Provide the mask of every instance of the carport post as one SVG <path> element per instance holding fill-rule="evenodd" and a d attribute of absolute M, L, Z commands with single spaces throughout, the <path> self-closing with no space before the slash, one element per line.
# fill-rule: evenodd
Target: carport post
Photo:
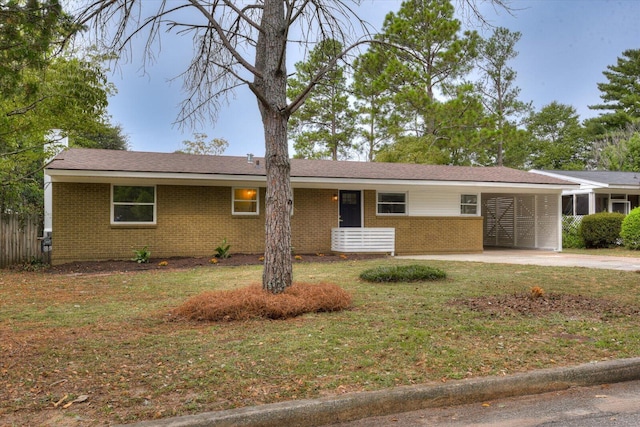
<path fill-rule="evenodd" d="M 558 220 L 557 221 L 557 238 L 556 251 L 561 252 L 562 250 L 562 237 L 563 233 L 562 222 L 562 193 L 560 192 L 557 197 L 558 197 L 558 201 L 557 205 L 558 209 L 557 216 Z"/>

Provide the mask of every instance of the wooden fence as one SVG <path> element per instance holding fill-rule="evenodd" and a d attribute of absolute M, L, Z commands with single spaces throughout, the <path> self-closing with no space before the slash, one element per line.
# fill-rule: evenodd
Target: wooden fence
<path fill-rule="evenodd" d="M 28 217 L 8 214 L 0 214 L 0 268 L 4 268 L 16 264 L 36 259 L 42 261 L 42 254 L 40 242 L 38 238 L 41 234 L 41 223 L 37 216 Z"/>

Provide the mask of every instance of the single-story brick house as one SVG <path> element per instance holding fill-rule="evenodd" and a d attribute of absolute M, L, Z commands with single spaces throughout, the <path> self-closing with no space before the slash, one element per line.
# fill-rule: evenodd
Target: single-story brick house
<path fill-rule="evenodd" d="M 640 206 L 640 173 L 634 172 L 610 171 L 574 171 L 552 170 L 531 170 L 533 172 L 572 182 L 578 187 L 564 190 L 562 197 L 562 211 L 564 215 L 577 216 L 587 215 L 602 212 L 618 212 L 626 215 L 634 208 Z"/>
<path fill-rule="evenodd" d="M 502 167 L 467 167 L 291 159 L 291 181 L 293 190 L 292 243 L 296 253 L 313 253 L 382 251 L 397 254 L 482 252 L 484 245 L 561 250 L 561 193 L 574 185 L 561 179 Z M 224 237 L 230 243 L 232 253 L 262 253 L 264 249 L 264 199 L 266 182 L 264 159 L 239 157 L 140 152 L 73 148 L 63 151 L 46 166 L 45 173 L 51 182 L 52 264 L 83 260 L 130 259 L 133 250 L 148 246 L 154 257 L 189 256 L 211 256 Z"/>

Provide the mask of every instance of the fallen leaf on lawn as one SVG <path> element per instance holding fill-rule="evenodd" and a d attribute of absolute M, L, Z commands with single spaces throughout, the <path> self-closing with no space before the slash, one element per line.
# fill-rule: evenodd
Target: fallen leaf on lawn
<path fill-rule="evenodd" d="M 489 403 L 483 403 L 482 406 L 485 407 L 489 407 L 492 405 Z"/>
<path fill-rule="evenodd" d="M 71 402 L 74 403 L 82 403 L 88 400 L 89 398 L 89 396 L 87 395 L 81 395 L 76 398 L 76 399 Z"/>
<path fill-rule="evenodd" d="M 608 398 L 608 396 L 606 395 L 597 395 L 594 397 L 599 398 Z"/>

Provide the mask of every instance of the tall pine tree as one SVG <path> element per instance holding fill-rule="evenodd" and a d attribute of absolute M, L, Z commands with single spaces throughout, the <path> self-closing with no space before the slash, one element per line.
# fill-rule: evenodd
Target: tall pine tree
<path fill-rule="evenodd" d="M 492 152 L 496 165 L 503 166 L 505 146 L 513 135 L 517 127 L 519 118 L 531 110 L 530 103 L 525 103 L 519 100 L 520 89 L 515 84 L 517 73 L 507 63 L 516 58 L 518 53 L 514 47 L 522 35 L 518 32 L 512 32 L 505 28 L 500 27 L 495 29 L 491 37 L 480 42 L 477 66 L 481 75 L 481 79 L 476 86 L 482 97 L 483 104 L 493 120 L 494 125 L 491 131 L 490 139 L 495 143 Z"/>
<path fill-rule="evenodd" d="M 348 158 L 354 146 L 355 126 L 355 113 L 350 105 L 344 66 L 340 66 L 335 60 L 342 53 L 343 45 L 332 38 L 321 41 L 310 53 L 308 60 L 295 63 L 296 72 L 294 77 L 289 78 L 287 93 L 289 99 L 294 99 L 302 94 L 313 80 L 318 79 L 306 101 L 291 117 L 289 121 L 290 134 L 294 142 L 295 157 L 300 158 L 330 159 L 335 160 Z"/>
<path fill-rule="evenodd" d="M 398 12 L 387 15 L 383 28 L 382 39 L 399 47 L 393 50 L 395 57 L 387 63 L 384 74 L 389 89 L 393 94 L 393 106 L 387 130 L 393 143 L 385 146 L 379 153 L 378 160 L 448 164 L 468 164 L 474 161 L 476 150 L 472 147 L 477 141 L 477 129 L 483 114 L 481 105 L 468 86 L 460 85 L 460 78 L 467 74 L 472 67 L 479 38 L 476 32 L 461 32 L 461 22 L 454 17 L 454 6 L 447 0 L 409 0 L 403 2 Z"/>

